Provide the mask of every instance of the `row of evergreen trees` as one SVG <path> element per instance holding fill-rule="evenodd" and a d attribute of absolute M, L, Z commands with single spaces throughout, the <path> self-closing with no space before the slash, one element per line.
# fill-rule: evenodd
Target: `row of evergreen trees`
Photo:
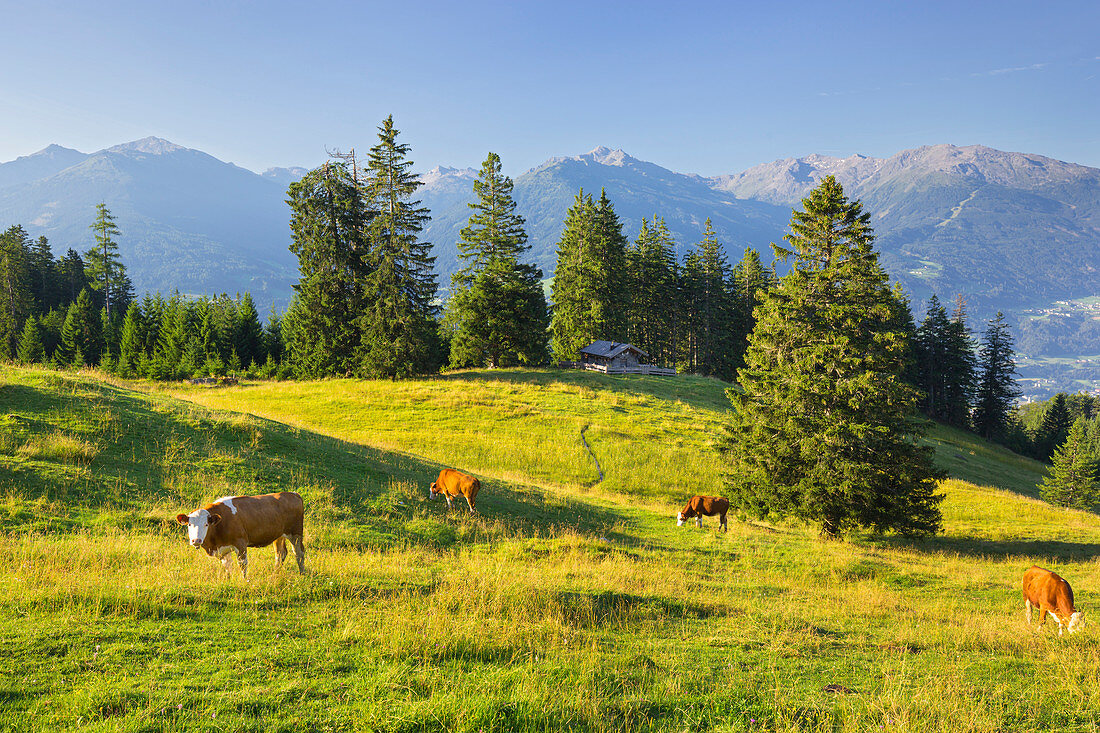
<path fill-rule="evenodd" d="M 134 297 L 133 287 L 119 256 L 116 238 L 119 232 L 112 215 L 104 204 L 98 204 L 93 229 L 95 244 L 82 256 L 72 248 L 55 260 L 49 240 L 43 235 L 34 241 L 21 225 L 11 226 L 0 235 L 0 287 L 3 291 L 0 313 L 0 358 L 21 358 L 38 355 L 36 340 L 53 355 L 59 345 L 64 346 L 59 363 L 70 364 L 78 355 L 77 331 L 86 332 L 82 338 L 86 345 L 79 356 L 97 363 L 103 350 L 100 338 L 113 339 L 121 325 L 122 314 Z"/>
<path fill-rule="evenodd" d="M 248 371 L 259 376 L 287 376 L 279 368 L 283 351 L 283 321 L 273 311 L 266 327 L 261 324 L 251 295 L 247 293 L 235 299 L 222 295 L 211 298 L 184 298 L 177 293 L 166 299 L 159 294 L 146 296 L 140 301 L 129 302 L 124 317 L 107 316 L 106 306 L 97 310 L 86 288 L 69 307 L 62 323 L 55 319 L 58 309 L 42 317 L 28 317 L 17 347 L 17 359 L 24 363 L 42 363 L 60 367 L 96 366 L 124 377 L 141 377 L 166 380 Z"/>
<path fill-rule="evenodd" d="M 921 392 L 919 405 L 924 414 L 938 421 L 961 428 L 973 430 L 985 438 L 1016 447 L 1019 437 L 1014 405 L 1019 394 L 1012 338 L 1003 314 L 999 313 L 989 321 L 980 343 L 976 342 L 968 326 L 964 300 L 958 295 L 951 318 L 934 294 L 929 301 L 924 319 L 911 335 L 911 381 Z"/>

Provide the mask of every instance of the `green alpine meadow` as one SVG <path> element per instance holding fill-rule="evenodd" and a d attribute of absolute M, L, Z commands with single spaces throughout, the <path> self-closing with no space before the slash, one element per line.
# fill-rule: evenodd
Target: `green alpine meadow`
<path fill-rule="evenodd" d="M 832 540 L 803 522 L 763 522 L 731 515 L 729 532 L 719 535 L 715 518 L 677 528 L 674 515 L 690 494 L 720 492 L 723 462 L 713 443 L 731 414 L 724 383 L 706 377 L 620 377 L 568 370 L 473 370 L 420 379 L 251 382 L 220 389 L 118 380 L 102 373 L 4 367 L 0 369 L 0 620 L 4 649 L 0 727 L 7 730 L 178 731 L 267 730 L 919 731 L 1092 730 L 1100 663 L 1092 630 L 1067 637 L 1026 629 L 1019 586 L 1024 569 L 1036 562 L 1072 580 L 1079 606 L 1089 610 L 1100 580 L 1093 558 L 1100 522 L 1092 513 L 1053 507 L 1037 499 L 1044 467 L 960 430 L 934 427 L 922 441 L 952 477 L 940 484 L 943 533 L 924 538 L 858 533 Z M 290 562 L 279 568 L 272 548 L 253 548 L 248 582 L 190 545 L 173 517 L 217 496 L 295 490 L 306 499 L 306 575 Z M 477 515 L 428 500 L 428 486 L 443 465 L 456 466 L 482 479 Z"/>

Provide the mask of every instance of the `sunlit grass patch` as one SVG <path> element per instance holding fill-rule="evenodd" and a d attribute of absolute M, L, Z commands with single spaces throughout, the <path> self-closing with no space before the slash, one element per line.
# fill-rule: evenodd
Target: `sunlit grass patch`
<path fill-rule="evenodd" d="M 62 433 L 54 433 L 46 435 L 33 437 L 17 449 L 16 454 L 30 459 L 54 461 L 73 464 L 85 465 L 91 462 L 99 452 L 98 447 L 87 440 Z"/>

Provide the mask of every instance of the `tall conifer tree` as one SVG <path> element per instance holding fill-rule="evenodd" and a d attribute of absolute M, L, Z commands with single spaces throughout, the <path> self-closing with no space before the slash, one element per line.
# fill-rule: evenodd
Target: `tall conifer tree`
<path fill-rule="evenodd" d="M 1016 381 L 1017 372 L 1014 359 L 1014 343 L 1003 314 L 998 312 L 985 331 L 979 353 L 979 374 L 972 420 L 976 432 L 989 440 L 1004 441 L 1009 433 L 1013 406 L 1020 393 Z"/>
<path fill-rule="evenodd" d="M 688 332 L 686 340 L 693 346 L 692 368 L 698 373 L 731 381 L 734 377 L 735 304 L 730 285 L 732 274 L 709 218 L 705 222 L 702 242 L 695 244 L 695 250 L 685 263 L 683 275 L 685 298 L 689 313 L 685 319 L 685 328 Z"/>
<path fill-rule="evenodd" d="M 593 341 L 605 338 L 604 331 L 608 323 L 607 308 L 600 295 L 601 284 L 596 260 L 597 212 L 591 196 L 582 191 L 577 194 L 572 207 L 568 210 L 557 249 L 557 260 L 551 294 L 553 305 L 551 324 L 552 349 L 557 359 L 576 359 L 579 351 Z"/>
<path fill-rule="evenodd" d="M 438 368 L 439 345 L 433 300 L 437 288 L 431 244 L 419 238 L 430 217 L 429 211 L 414 197 L 422 182 L 412 170 L 413 162 L 408 160 L 409 146 L 396 140 L 399 133 L 389 115 L 379 128 L 379 142 L 371 149 L 368 159 L 368 191 L 371 209 L 376 213 L 368 228 L 370 273 L 365 280 L 365 307 L 360 320 L 363 337 L 361 369 L 366 375 L 394 378 L 429 372 Z"/>
<path fill-rule="evenodd" d="M 21 226 L 15 225 L 0 234 L 0 358 L 10 358 L 15 356 L 24 321 L 31 312 L 34 304 L 31 288 L 30 257 L 31 238 Z"/>
<path fill-rule="evenodd" d="M 744 357 L 749 337 L 755 325 L 754 311 L 763 295 L 775 285 L 773 273 L 762 265 L 758 251 L 746 247 L 742 260 L 734 267 L 730 283 L 733 300 L 733 308 L 731 332 L 731 357 L 733 369 L 738 369 L 744 366 Z"/>
<path fill-rule="evenodd" d="M 490 152 L 473 186 L 476 200 L 468 205 L 473 212 L 462 231 L 458 247 L 464 267 L 452 276 L 453 293 L 448 308 L 446 321 L 453 334 L 450 355 L 451 366 L 486 365 L 492 367 L 543 362 L 546 358 L 548 316 L 541 283 L 542 271 L 533 265 L 519 262 L 529 249 L 523 218 L 515 212 L 511 179 L 503 174 L 499 156 Z"/>
<path fill-rule="evenodd" d="M 300 305 L 298 324 L 301 338 L 296 343 L 295 362 L 301 376 L 314 377 L 351 374 L 358 369 L 362 337 L 357 321 L 366 305 L 364 289 L 370 266 L 366 229 L 372 215 L 354 158 L 342 158 L 327 163 L 308 173 L 288 188 L 288 203 L 291 209 L 292 252 L 298 257 L 300 278 L 295 286 L 296 300 Z"/>
<path fill-rule="evenodd" d="M 92 288 L 100 292 L 109 318 L 111 314 L 112 302 L 117 299 L 118 292 L 125 290 L 128 282 L 120 256 L 116 239 L 120 232 L 111 213 L 103 202 L 97 205 L 96 221 L 88 228 L 93 229 L 96 245 L 85 253 L 85 261 L 87 278 Z"/>
<path fill-rule="evenodd" d="M 597 283 L 596 287 L 597 297 L 602 304 L 601 310 L 603 321 L 600 326 L 603 339 L 614 341 L 626 340 L 629 314 L 629 287 L 627 265 L 628 240 L 624 234 L 622 224 L 604 188 L 595 204 L 594 221 L 595 230 L 594 245 L 592 261 Z"/>
<path fill-rule="evenodd" d="M 826 535 L 839 535 L 858 527 L 920 535 L 937 531 L 942 523 L 935 486 L 940 474 L 932 465 L 931 450 L 916 444 L 923 425 L 913 420 L 916 392 L 902 381 L 906 336 L 896 328 L 898 304 L 872 246 L 873 234 L 860 202 L 849 202 L 836 178 L 829 176 L 802 201 L 804 210 L 793 212 L 787 248 L 775 246 L 777 256 L 794 259 L 793 268 L 762 301 L 739 380 L 744 391 L 728 390 L 736 410 L 722 448 L 731 463 L 731 502 L 752 515 L 792 515 L 819 526 Z"/>
<path fill-rule="evenodd" d="M 675 242 L 663 219 L 655 216 L 652 225 L 644 219 L 638 236 L 627 255 L 630 290 L 629 338 L 633 344 L 649 354 L 654 363 L 674 364 L 678 356 L 679 296 L 678 281 L 679 275 L 675 252 Z"/>

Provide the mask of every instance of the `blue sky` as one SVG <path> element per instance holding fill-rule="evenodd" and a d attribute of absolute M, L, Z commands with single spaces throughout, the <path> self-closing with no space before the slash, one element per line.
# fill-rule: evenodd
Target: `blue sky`
<path fill-rule="evenodd" d="M 413 2 L 405 3 L 157 2 L 0 2 L 6 32 L 0 48 L 0 160 L 9 160 L 55 143 L 87 151 L 154 134 L 257 171 L 272 166 L 318 164 L 328 148 L 369 147 L 379 120 L 391 112 L 421 172 L 438 164 L 476 167 L 492 149 L 514 176 L 554 155 L 574 155 L 605 144 L 678 171 L 711 175 L 736 172 L 761 162 L 813 153 L 886 155 L 927 143 L 981 144 L 1100 166 L 1100 2 L 647 2 Z"/>

